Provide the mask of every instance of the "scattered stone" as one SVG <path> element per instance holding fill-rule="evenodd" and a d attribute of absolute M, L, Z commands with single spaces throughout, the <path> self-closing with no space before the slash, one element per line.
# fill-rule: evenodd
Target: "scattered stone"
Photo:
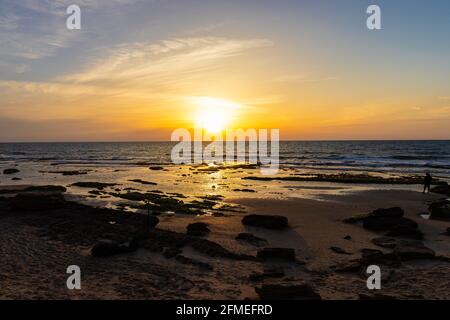
<path fill-rule="evenodd" d="M 271 269 L 266 270 L 262 273 L 253 273 L 249 275 L 249 280 L 252 281 L 261 281 L 268 278 L 280 278 L 285 276 L 285 273 L 282 267 L 276 267 Z"/>
<path fill-rule="evenodd" d="M 120 244 L 118 242 L 111 240 L 101 240 L 93 246 L 91 252 L 92 256 L 97 257 L 103 258 L 118 254 L 124 253 L 128 253 L 136 251 L 138 247 L 137 241 L 134 240 Z"/>
<path fill-rule="evenodd" d="M 418 241 L 399 241 L 397 245 L 396 245 L 394 249 L 394 253 L 403 261 L 409 260 L 426 259 L 433 259 L 435 256 L 435 252 Z"/>
<path fill-rule="evenodd" d="M 383 253 L 382 251 L 374 249 L 361 249 L 362 253 L 360 261 L 362 265 L 366 265 L 364 266 L 375 264 L 381 264 L 396 267 L 400 266 L 401 262 L 399 258 L 396 254 L 392 253 Z"/>
<path fill-rule="evenodd" d="M 334 269 L 336 272 L 341 273 L 356 273 L 360 271 L 362 267 L 360 259 L 356 259 L 345 262 L 335 266 Z"/>
<path fill-rule="evenodd" d="M 90 170 L 74 170 L 70 171 L 49 171 L 48 173 L 62 174 L 64 176 L 84 175 L 87 175 Z"/>
<path fill-rule="evenodd" d="M 197 236 L 203 236 L 210 232 L 210 231 L 206 223 L 199 222 L 197 223 L 193 223 L 188 225 L 187 227 L 188 235 Z"/>
<path fill-rule="evenodd" d="M 252 189 L 233 189 L 233 191 L 238 192 L 244 192 L 251 193 L 255 193 L 256 191 Z"/>
<path fill-rule="evenodd" d="M 257 258 L 262 260 L 277 259 L 292 261 L 296 260 L 295 250 L 291 248 L 262 248 L 264 249 L 258 251 L 257 254 Z"/>
<path fill-rule="evenodd" d="M 139 179 L 133 179 L 128 181 L 133 182 L 139 183 L 145 185 L 156 185 L 158 184 L 153 182 L 147 181 L 146 181 Z"/>
<path fill-rule="evenodd" d="M 175 258 L 177 261 L 183 264 L 191 265 L 199 267 L 203 269 L 210 270 L 210 271 L 214 269 L 213 268 L 210 264 L 203 262 L 195 260 L 191 258 L 186 257 L 182 255 L 177 255 Z"/>
<path fill-rule="evenodd" d="M 450 187 L 447 182 L 441 181 L 442 182 L 438 182 L 438 184 L 430 189 L 430 191 L 434 193 L 443 194 L 449 196 L 450 196 Z"/>
<path fill-rule="evenodd" d="M 162 253 L 165 258 L 169 259 L 174 257 L 178 255 L 182 252 L 182 250 L 178 248 L 169 247 L 165 247 L 167 248 L 164 248 Z"/>
<path fill-rule="evenodd" d="M 348 235 L 343 238 L 346 240 L 352 240 L 352 237 L 349 235 Z"/>
<path fill-rule="evenodd" d="M 14 181 L 18 181 L 23 180 L 21 178 L 15 177 L 10 180 Z"/>
<path fill-rule="evenodd" d="M 450 201 L 446 199 L 442 199 L 432 203 L 429 207 L 430 215 L 430 219 L 435 219 L 439 220 L 442 219 L 446 220 L 450 219 Z"/>
<path fill-rule="evenodd" d="M 61 193 L 55 193 L 33 192 L 21 192 L 11 199 L 10 204 L 12 211 L 43 211 L 59 209 L 64 207 L 67 203 Z"/>
<path fill-rule="evenodd" d="M 148 168 L 151 170 L 158 171 L 164 170 L 164 167 L 158 166 L 152 166 Z"/>
<path fill-rule="evenodd" d="M 383 236 L 384 237 L 380 237 L 372 239 L 372 243 L 373 243 L 378 246 L 385 248 L 394 248 L 397 244 L 398 243 L 397 239 Z"/>
<path fill-rule="evenodd" d="M 114 183 L 110 183 L 92 182 L 77 182 L 71 185 L 74 186 L 84 188 L 92 188 L 100 190 L 102 190 L 107 187 L 114 186 L 118 185 Z"/>
<path fill-rule="evenodd" d="M 284 229 L 288 227 L 288 220 L 286 217 L 277 215 L 261 215 L 251 214 L 253 215 L 249 215 L 245 216 L 242 220 L 242 223 L 245 225 L 260 227 L 266 228 L 269 229 Z"/>
<path fill-rule="evenodd" d="M 331 250 L 336 253 L 341 254 L 347 255 L 351 255 L 353 253 L 350 253 L 339 247 L 333 246 L 329 248 L 331 249 L 329 250 Z"/>
<path fill-rule="evenodd" d="M 445 233 L 443 234 L 449 236 L 450 236 L 450 227 L 448 228 L 447 228 Z"/>
<path fill-rule="evenodd" d="M 238 240 L 245 241 L 253 245 L 257 246 L 268 243 L 267 242 L 267 240 L 253 235 L 254 234 L 246 233 L 241 233 L 237 235 L 235 239 Z"/>
<path fill-rule="evenodd" d="M 309 284 L 304 283 L 302 284 L 264 284 L 260 287 L 256 287 L 255 290 L 256 292 L 262 300 L 320 300 L 321 298 Z"/>
<path fill-rule="evenodd" d="M 404 211 L 398 207 L 395 207 L 387 209 L 380 208 L 368 214 L 350 217 L 344 220 L 345 223 L 353 223 L 362 222 L 363 228 L 370 230 L 379 232 L 382 231 L 387 232 L 386 236 L 405 237 L 417 240 L 423 239 L 423 233 L 418 228 L 418 224 L 413 220 L 404 217 Z"/>
<path fill-rule="evenodd" d="M 13 168 L 9 169 L 5 169 L 3 170 L 3 174 L 7 175 L 14 174 L 20 172 L 20 170 Z"/>
<path fill-rule="evenodd" d="M 42 186 L 32 186 L 25 189 L 24 191 L 29 192 L 27 191 L 36 192 L 56 192 L 63 193 L 67 191 L 67 188 L 66 188 L 62 186 L 49 185 L 46 185 Z"/>

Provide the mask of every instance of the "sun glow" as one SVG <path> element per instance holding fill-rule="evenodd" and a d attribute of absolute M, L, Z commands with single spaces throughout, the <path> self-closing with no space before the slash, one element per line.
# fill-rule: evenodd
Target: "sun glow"
<path fill-rule="evenodd" d="M 232 120 L 234 111 L 240 107 L 240 105 L 236 103 L 226 100 L 217 98 L 209 97 L 200 97 L 195 99 L 194 103 L 197 107 L 197 112 L 195 116 L 195 124 L 197 128 L 202 128 L 211 133 L 219 133 L 227 128 L 228 125 L 230 125 Z"/>

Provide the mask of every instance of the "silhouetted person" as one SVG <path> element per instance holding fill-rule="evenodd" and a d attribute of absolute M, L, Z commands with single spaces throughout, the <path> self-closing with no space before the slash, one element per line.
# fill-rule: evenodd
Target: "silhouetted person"
<path fill-rule="evenodd" d="M 430 192 L 430 190 L 432 179 L 432 175 L 431 177 L 430 173 L 426 173 L 424 180 L 424 188 L 423 193 L 427 192 L 426 191 Z"/>

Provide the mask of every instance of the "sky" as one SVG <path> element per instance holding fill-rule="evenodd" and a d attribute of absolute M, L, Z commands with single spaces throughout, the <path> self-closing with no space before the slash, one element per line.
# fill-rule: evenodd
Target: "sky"
<path fill-rule="evenodd" d="M 191 128 L 198 119 L 214 122 L 214 117 L 227 117 L 226 128 L 280 129 L 280 138 L 292 140 L 450 139 L 450 1 L 444 0 L 313 0 L 19 0 L 0 0 L 0 142 L 29 141 L 136 141 L 169 140 L 174 128 Z M 381 9 L 382 30 L 370 30 L 366 27 L 367 7 L 376 3 Z M 66 8 L 75 3 L 81 8 L 81 30 L 66 29 Z M 216 109 L 228 109 L 226 115 Z"/>

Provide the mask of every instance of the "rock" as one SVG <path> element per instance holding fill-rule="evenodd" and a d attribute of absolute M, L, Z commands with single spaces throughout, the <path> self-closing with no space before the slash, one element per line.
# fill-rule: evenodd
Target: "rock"
<path fill-rule="evenodd" d="M 175 258 L 178 262 L 183 264 L 190 265 L 191 265 L 208 270 L 213 270 L 213 268 L 210 264 L 189 258 L 182 255 L 177 255 Z"/>
<path fill-rule="evenodd" d="M 288 220 L 287 218 L 283 216 L 273 215 L 261 215 L 251 214 L 253 215 L 248 215 L 243 218 L 241 222 L 245 225 L 260 227 L 261 227 L 269 229 L 284 229 L 288 227 Z"/>
<path fill-rule="evenodd" d="M 9 169 L 5 169 L 3 170 L 3 174 L 7 175 L 14 174 L 20 172 L 20 170 L 13 168 Z"/>
<path fill-rule="evenodd" d="M 346 240 L 352 240 L 352 237 L 349 235 L 348 235 L 343 238 Z"/>
<path fill-rule="evenodd" d="M 436 186 L 435 186 L 430 189 L 430 191 L 434 193 L 443 194 L 449 196 L 450 196 L 450 187 L 447 182 L 440 181 Z"/>
<path fill-rule="evenodd" d="M 445 231 L 444 235 L 450 236 L 450 227 L 448 229 L 447 227 L 446 233 Z"/>
<path fill-rule="evenodd" d="M 450 201 L 445 199 L 441 199 L 432 203 L 429 207 L 430 215 L 430 219 L 442 219 L 446 220 L 450 219 Z"/>
<path fill-rule="evenodd" d="M 257 237 L 252 234 L 248 233 L 241 233 L 237 235 L 235 239 L 238 240 L 245 241 L 253 245 L 258 246 L 262 244 L 267 243 L 267 240 Z"/>
<path fill-rule="evenodd" d="M 399 218 L 404 216 L 404 212 L 402 208 L 398 207 L 395 207 L 386 209 L 383 208 L 377 209 L 373 211 L 370 215 L 370 216 L 375 217 L 388 217 L 392 218 L 395 217 Z"/>
<path fill-rule="evenodd" d="M 403 261 L 421 259 L 433 259 L 435 256 L 435 252 L 422 244 L 420 241 L 399 241 L 397 245 L 396 245 L 394 249 L 394 253 Z"/>
<path fill-rule="evenodd" d="M 361 251 L 362 253 L 360 261 L 362 265 L 382 264 L 396 267 L 400 265 L 401 263 L 400 259 L 399 258 L 396 254 L 392 253 L 383 253 L 382 251 L 374 249 L 362 249 Z"/>
<path fill-rule="evenodd" d="M 373 243 L 378 246 L 385 248 L 393 248 L 397 245 L 398 241 L 398 240 L 394 238 L 388 237 L 382 236 L 384 237 L 380 237 L 372 239 L 372 243 Z"/>
<path fill-rule="evenodd" d="M 23 180 L 21 178 L 15 177 L 10 180 L 14 181 L 18 181 Z"/>
<path fill-rule="evenodd" d="M 331 248 L 330 246 L 330 250 L 331 250 L 336 253 L 341 254 L 347 255 L 351 255 L 352 254 L 339 247 L 332 246 Z"/>
<path fill-rule="evenodd" d="M 137 241 L 132 240 L 128 242 L 125 242 L 120 244 L 116 241 L 110 240 L 101 240 L 92 247 L 91 251 L 91 255 L 95 257 L 106 258 L 104 257 L 109 257 L 113 255 L 124 253 L 129 253 L 137 250 L 138 246 Z"/>
<path fill-rule="evenodd" d="M 264 284 L 260 287 L 256 287 L 255 290 L 261 299 L 266 300 L 320 300 L 321 298 L 309 284 L 304 283 L 302 284 Z"/>
<path fill-rule="evenodd" d="M 150 170 L 159 171 L 164 170 L 164 167 L 158 166 L 151 166 L 153 167 L 149 167 Z"/>
<path fill-rule="evenodd" d="M 258 251 L 257 254 L 257 258 L 263 260 L 274 259 L 278 259 L 291 261 L 295 261 L 296 259 L 295 254 L 295 250 L 291 248 L 265 248 L 263 249 Z"/>
<path fill-rule="evenodd" d="M 55 193 L 33 192 L 22 192 L 24 193 L 19 193 L 11 199 L 10 204 L 12 210 L 17 211 L 44 211 L 58 209 L 64 207 L 67 203 L 61 193 Z"/>
<path fill-rule="evenodd" d="M 268 278 L 277 278 L 284 277 L 285 273 L 282 267 L 276 267 L 271 269 L 266 270 L 262 273 L 254 273 L 249 275 L 249 280 L 252 281 L 261 281 Z"/>
<path fill-rule="evenodd" d="M 113 183 L 109 183 L 93 182 L 77 182 L 72 184 L 72 186 L 74 186 L 84 188 L 92 188 L 101 190 L 105 188 L 106 187 L 114 186 L 117 184 Z"/>
<path fill-rule="evenodd" d="M 351 273 L 355 273 L 355 272 L 359 273 L 362 267 L 360 259 L 357 259 L 346 262 L 345 262 L 335 266 L 334 268 L 335 272 L 342 273 L 347 273 L 347 272 Z"/>
<path fill-rule="evenodd" d="M 197 236 L 203 236 L 210 232 L 210 231 L 206 223 L 203 223 L 199 222 L 197 223 L 193 223 L 188 225 L 187 227 L 188 235 Z"/>
<path fill-rule="evenodd" d="M 406 218 L 401 218 L 401 220 L 386 233 L 386 236 L 403 237 L 405 237 L 417 240 L 422 240 L 423 238 L 423 234 L 418 228 L 418 224 L 414 221 L 410 219 Z"/>
<path fill-rule="evenodd" d="M 24 191 L 39 192 L 58 192 L 63 193 L 67 191 L 67 189 L 66 188 L 62 186 L 49 185 L 46 185 L 42 186 L 32 186 L 25 189 Z"/>

